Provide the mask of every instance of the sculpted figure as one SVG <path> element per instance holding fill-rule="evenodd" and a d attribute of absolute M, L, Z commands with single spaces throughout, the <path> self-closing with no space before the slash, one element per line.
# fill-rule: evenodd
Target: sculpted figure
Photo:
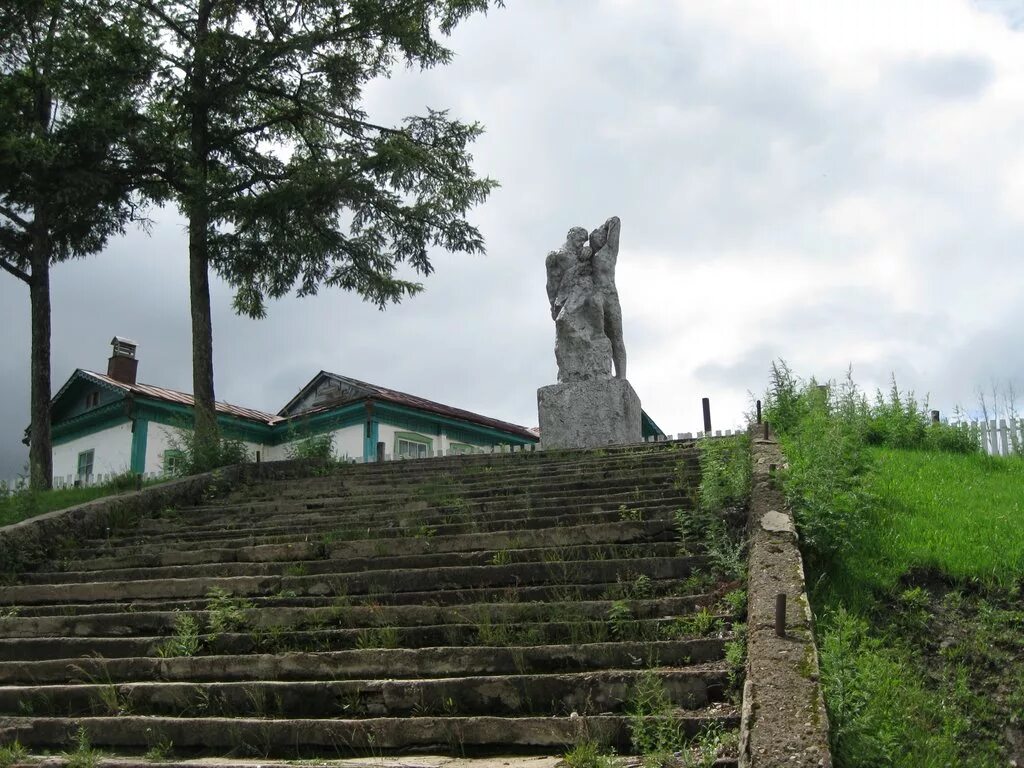
<path fill-rule="evenodd" d="M 614 271 L 618 253 L 620 222 L 617 217 L 612 217 L 588 236 L 585 229 L 577 226 L 569 230 L 565 243 L 556 251 L 549 253 L 546 260 L 547 290 L 552 316 L 556 324 L 556 359 L 559 371 L 559 383 L 610 376 L 612 360 L 617 378 L 625 378 L 625 351 L 622 336 L 621 312 L 614 280 Z"/>

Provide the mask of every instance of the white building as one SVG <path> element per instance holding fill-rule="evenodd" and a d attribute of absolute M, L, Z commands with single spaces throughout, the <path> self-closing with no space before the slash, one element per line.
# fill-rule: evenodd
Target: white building
<path fill-rule="evenodd" d="M 332 433 L 335 456 L 361 462 L 375 459 L 379 441 L 388 455 L 425 456 L 451 452 L 466 453 L 496 445 L 523 446 L 539 442 L 537 433 L 527 428 L 321 370 L 276 415 L 225 403 L 217 403 L 218 422 L 223 436 L 244 441 L 255 461 L 287 458 L 289 445 L 308 437 Z M 139 474 L 170 472 L 181 456 L 177 434 L 192 427 L 194 402 L 191 394 L 135 382 L 138 365 L 135 342 L 115 336 L 106 374 L 77 369 L 51 402 L 54 480 L 61 483 L 130 471 Z"/>

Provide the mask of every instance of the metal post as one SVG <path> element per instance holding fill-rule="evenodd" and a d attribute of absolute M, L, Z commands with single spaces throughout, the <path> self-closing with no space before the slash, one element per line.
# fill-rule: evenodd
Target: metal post
<path fill-rule="evenodd" d="M 763 426 L 763 439 L 768 441 L 769 437 L 769 423 L 764 421 Z"/>
<path fill-rule="evenodd" d="M 762 404 L 760 400 L 756 400 L 756 423 L 761 425 L 762 421 Z"/>
<path fill-rule="evenodd" d="M 785 637 L 786 633 L 786 597 L 785 593 L 778 593 L 776 597 L 775 624 L 775 634 L 779 637 Z"/>
<path fill-rule="evenodd" d="M 940 421 L 940 410 L 931 410 L 931 420 L 933 424 L 938 424 Z"/>
<path fill-rule="evenodd" d="M 381 463 L 385 461 L 385 453 L 386 445 L 383 441 L 376 443 L 376 462 Z"/>
<path fill-rule="evenodd" d="M 702 398 L 703 417 L 704 425 L 704 434 L 710 438 L 712 430 L 709 398 Z"/>

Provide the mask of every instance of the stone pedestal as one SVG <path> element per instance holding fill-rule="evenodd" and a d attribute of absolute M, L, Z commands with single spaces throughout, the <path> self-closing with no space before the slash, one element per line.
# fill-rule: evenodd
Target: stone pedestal
<path fill-rule="evenodd" d="M 642 438 L 640 399 L 626 379 L 597 378 L 542 387 L 538 391 L 538 401 L 541 441 L 543 448 L 591 448 L 640 442 Z"/>

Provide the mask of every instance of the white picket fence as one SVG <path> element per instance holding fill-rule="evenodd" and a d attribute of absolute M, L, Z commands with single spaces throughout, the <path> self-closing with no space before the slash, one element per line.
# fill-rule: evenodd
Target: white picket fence
<path fill-rule="evenodd" d="M 970 430 L 975 436 L 981 449 L 990 455 L 999 456 L 1020 455 L 1024 450 L 1024 419 L 1008 420 L 1004 419 L 986 421 L 961 422 L 954 425 L 966 430 Z"/>

